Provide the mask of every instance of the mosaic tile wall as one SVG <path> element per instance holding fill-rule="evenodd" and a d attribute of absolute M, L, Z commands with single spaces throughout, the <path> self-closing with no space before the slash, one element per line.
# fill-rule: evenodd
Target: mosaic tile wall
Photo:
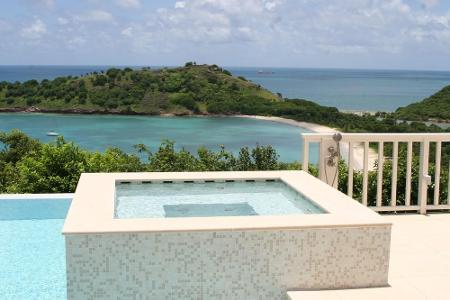
<path fill-rule="evenodd" d="M 390 226 L 379 226 L 377 227 L 351 228 L 255 231 L 195 232 L 117 234 L 73 235 L 66 236 L 68 291 L 68 299 L 287 299 L 286 291 L 300 289 L 339 288 L 380 286 L 387 285 L 390 241 Z"/>

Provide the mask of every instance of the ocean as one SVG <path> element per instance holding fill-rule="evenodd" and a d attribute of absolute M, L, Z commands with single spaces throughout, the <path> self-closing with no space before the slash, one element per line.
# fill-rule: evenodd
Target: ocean
<path fill-rule="evenodd" d="M 445 86 L 450 84 L 450 71 L 417 71 L 395 70 L 361 70 L 339 69 L 313 69 L 291 68 L 259 68 L 225 67 L 237 76 L 242 76 L 274 92 L 279 92 L 285 97 L 306 99 L 328 106 L 336 107 L 342 110 L 367 111 L 393 111 L 399 107 L 421 100 L 438 91 Z M 112 66 L 0 66 L 0 81 L 23 81 L 31 79 L 41 80 L 70 75 L 78 76 L 95 71 L 106 70 Z"/>
<path fill-rule="evenodd" d="M 52 130 L 63 136 L 68 141 L 73 141 L 82 148 L 94 151 L 103 151 L 109 147 L 117 147 L 129 153 L 137 153 L 133 146 L 142 143 L 149 147 L 154 153 L 163 140 L 169 140 L 174 141 L 177 149 L 183 148 L 195 154 L 200 145 L 217 152 L 222 144 L 228 150 L 237 155 L 241 147 L 247 146 L 251 148 L 257 145 L 271 145 L 276 149 L 281 161 L 289 162 L 300 161 L 302 145 L 300 134 L 309 130 L 290 125 L 259 120 L 234 117 L 168 117 L 144 116 L 92 115 L 77 115 L 26 113 L 0 113 L 0 131 L 9 131 L 13 129 L 19 129 L 27 134 L 44 142 L 54 141 L 55 137 L 47 136 L 46 133 Z M 311 162 L 317 162 L 317 144 L 310 151 Z"/>

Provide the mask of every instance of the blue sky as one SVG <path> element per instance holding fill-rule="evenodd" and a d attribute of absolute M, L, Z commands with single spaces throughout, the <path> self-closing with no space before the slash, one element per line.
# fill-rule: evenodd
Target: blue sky
<path fill-rule="evenodd" d="M 358 68 L 410 69 L 450 70 L 450 1 L 445 0 L 211 0 L 162 1 L 126 0 L 17 0 L 0 2 L 0 64 L 131 65 L 180 65 L 192 60 L 202 63 L 214 63 L 226 66 L 260 66 Z"/>

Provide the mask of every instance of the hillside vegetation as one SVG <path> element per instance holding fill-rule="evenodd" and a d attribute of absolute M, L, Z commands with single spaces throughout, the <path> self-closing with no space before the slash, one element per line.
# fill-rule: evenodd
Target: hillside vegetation
<path fill-rule="evenodd" d="M 400 119 L 409 120 L 424 121 L 428 120 L 445 121 L 450 121 L 450 85 L 445 87 L 441 90 L 433 95 L 423 100 L 423 101 L 411 104 L 405 107 L 399 108 L 396 112 L 397 117 Z"/>
<path fill-rule="evenodd" d="M 68 111 L 78 112 L 158 114 L 168 113 L 181 114 L 217 112 L 229 112 L 223 107 L 232 107 L 239 103 L 259 101 L 266 102 L 280 101 L 280 97 L 241 77 L 234 77 L 227 71 L 215 65 L 196 65 L 188 62 L 185 67 L 157 69 L 144 68 L 139 70 L 134 70 L 130 68 L 120 69 L 112 68 L 104 72 L 95 72 L 79 77 L 60 77 L 53 80 L 44 80 L 40 82 L 33 80 L 12 83 L 0 82 L 0 108 L 18 110 L 32 107 L 37 110 L 63 112 Z"/>

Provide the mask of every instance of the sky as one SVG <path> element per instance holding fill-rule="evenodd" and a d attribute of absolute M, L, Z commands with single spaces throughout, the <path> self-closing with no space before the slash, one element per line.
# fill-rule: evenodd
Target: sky
<path fill-rule="evenodd" d="M 187 0 L 183 1 L 109 0 L 0 0 L 0 65 L 181 65 L 188 61 L 226 66 L 244 66 L 330 68 L 394 69 L 450 70 L 450 0 Z"/>

